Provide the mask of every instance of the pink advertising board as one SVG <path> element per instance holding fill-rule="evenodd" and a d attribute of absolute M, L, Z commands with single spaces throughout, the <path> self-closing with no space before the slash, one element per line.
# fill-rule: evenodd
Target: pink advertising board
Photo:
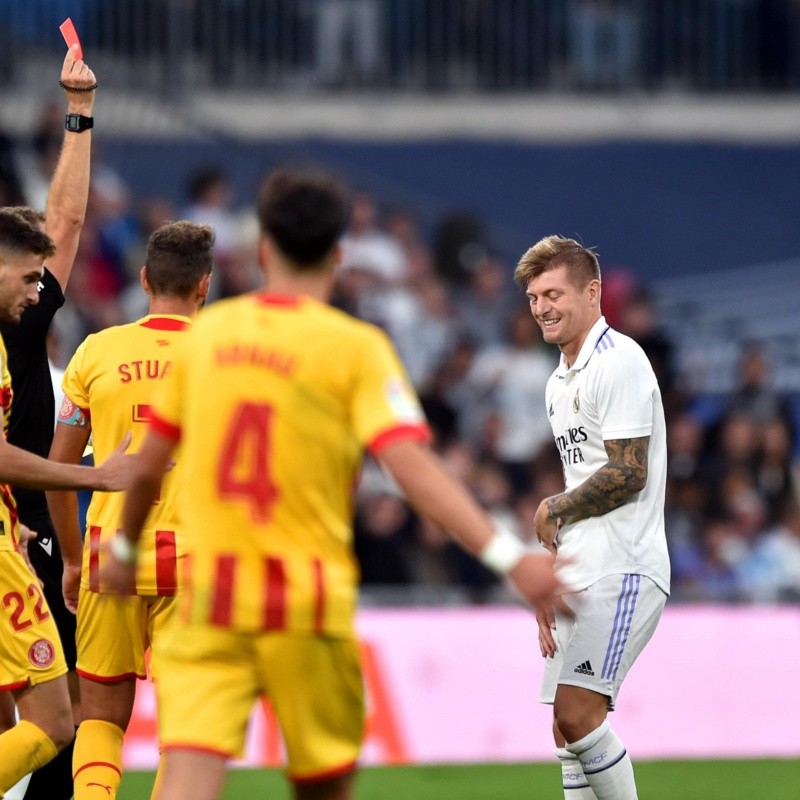
<path fill-rule="evenodd" d="M 363 610 L 357 623 L 364 657 L 369 706 L 363 762 L 369 764 L 536 761 L 551 760 L 550 709 L 537 703 L 543 661 L 538 649 L 535 619 L 521 608 L 495 607 L 423 610 Z M 741 757 L 800 757 L 800 697 L 795 676 L 800 657 L 800 607 L 669 607 L 652 641 L 624 683 L 612 721 L 635 759 Z M 153 767 L 157 759 L 154 697 L 150 683 L 141 683 L 125 749 L 125 764 L 131 768 Z M 270 709 L 256 708 L 251 719 L 246 755 L 241 763 L 250 766 L 280 764 L 282 747 Z"/>

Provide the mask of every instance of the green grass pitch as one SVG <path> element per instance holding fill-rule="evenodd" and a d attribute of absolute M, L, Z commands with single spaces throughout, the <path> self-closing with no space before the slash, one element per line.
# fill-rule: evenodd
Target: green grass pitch
<path fill-rule="evenodd" d="M 557 764 L 508 764 L 490 765 L 365 768 L 358 775 L 356 800 L 436 800 L 453 798 L 459 800 L 563 800 Z M 800 800 L 800 759 L 794 760 L 688 761 L 643 762 L 635 764 L 639 794 L 641 800 Z M 291 796 L 282 775 L 274 770 L 231 770 L 223 800 L 290 800 Z M 147 800 L 154 779 L 152 773 L 133 773 L 125 774 L 118 800 Z"/>

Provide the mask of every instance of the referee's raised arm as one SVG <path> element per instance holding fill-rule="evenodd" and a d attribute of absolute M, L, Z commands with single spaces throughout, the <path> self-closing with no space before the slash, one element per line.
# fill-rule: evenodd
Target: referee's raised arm
<path fill-rule="evenodd" d="M 64 139 L 49 191 L 45 213 L 45 230 L 57 246 L 55 255 L 48 259 L 47 267 L 65 291 L 74 261 L 86 213 L 89 191 L 93 112 L 97 83 L 94 73 L 84 61 L 75 57 L 76 45 L 67 52 L 62 66 L 60 84 L 66 96 L 67 104 Z"/>

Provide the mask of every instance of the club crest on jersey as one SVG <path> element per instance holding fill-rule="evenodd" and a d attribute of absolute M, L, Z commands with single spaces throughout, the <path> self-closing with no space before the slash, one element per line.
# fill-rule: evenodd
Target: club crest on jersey
<path fill-rule="evenodd" d="M 51 642 L 45 639 L 39 639 L 31 645 L 28 652 L 28 656 L 31 663 L 34 667 L 41 668 L 47 668 L 55 661 L 55 649 Z"/>
<path fill-rule="evenodd" d="M 577 414 L 580 409 L 579 390 L 577 390 L 573 399 L 572 406 L 573 412 Z"/>
<path fill-rule="evenodd" d="M 63 399 L 59 414 L 59 420 L 69 420 L 74 415 L 76 408 L 73 402 L 66 396 Z"/>
<path fill-rule="evenodd" d="M 390 407 L 398 419 L 405 422 L 416 423 L 421 421 L 423 417 L 418 403 L 415 397 L 401 378 L 396 377 L 389 380 L 386 386 L 386 395 L 388 403 Z"/>

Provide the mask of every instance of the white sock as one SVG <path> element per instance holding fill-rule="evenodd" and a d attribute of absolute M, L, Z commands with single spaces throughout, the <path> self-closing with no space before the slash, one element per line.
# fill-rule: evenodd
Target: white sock
<path fill-rule="evenodd" d="M 578 757 L 564 748 L 556 748 L 555 752 L 561 766 L 565 800 L 598 800 L 586 778 Z"/>
<path fill-rule="evenodd" d="M 638 800 L 632 764 L 624 745 L 611 728 L 609 721 L 605 720 L 599 727 L 577 742 L 566 745 L 566 749 L 579 758 L 585 776 L 598 800 Z"/>

